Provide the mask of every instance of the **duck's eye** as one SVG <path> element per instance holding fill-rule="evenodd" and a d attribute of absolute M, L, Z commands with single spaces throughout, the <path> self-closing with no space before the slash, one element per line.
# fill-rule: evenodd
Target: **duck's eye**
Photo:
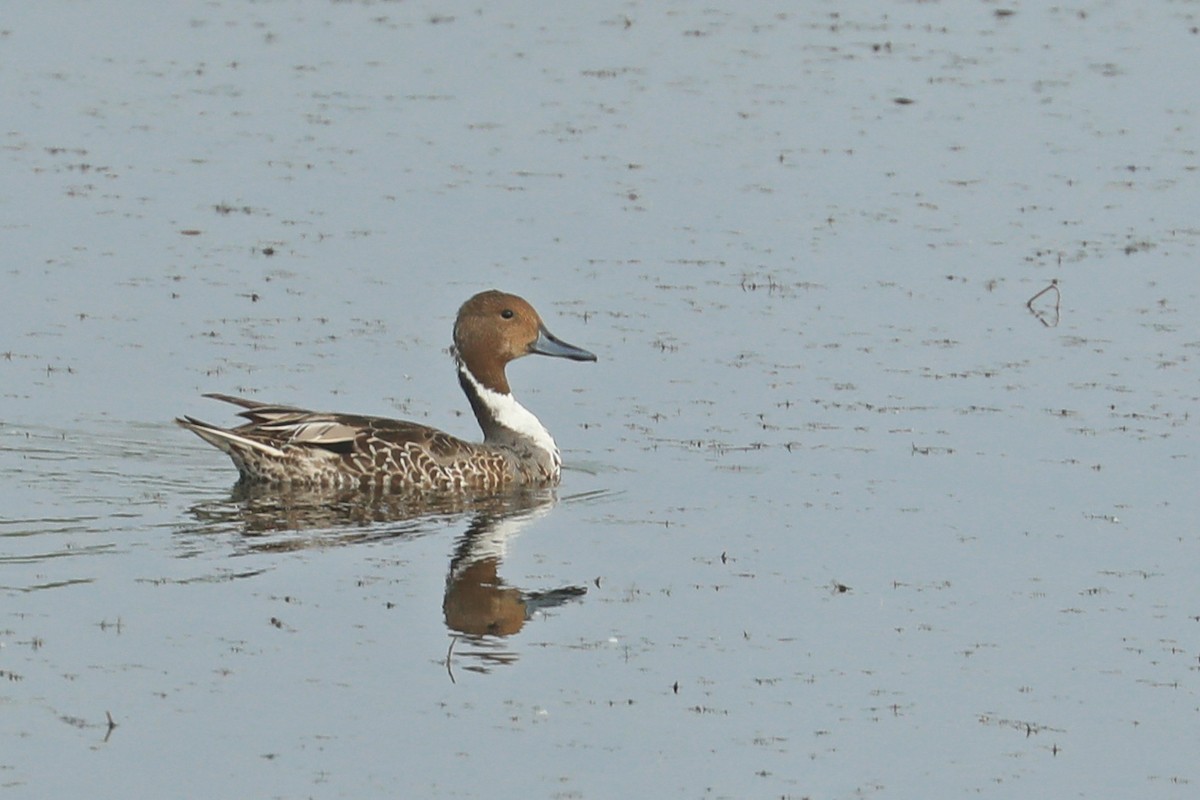
<path fill-rule="evenodd" d="M 501 313 L 502 318 L 506 319 L 510 319 L 514 317 L 514 311 L 510 309 L 504 309 Z"/>

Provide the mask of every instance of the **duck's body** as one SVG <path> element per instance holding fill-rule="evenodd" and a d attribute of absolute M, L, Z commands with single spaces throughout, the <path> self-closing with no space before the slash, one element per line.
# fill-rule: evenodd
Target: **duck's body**
<path fill-rule="evenodd" d="M 555 485 L 560 478 L 561 458 L 554 440 L 536 417 L 513 398 L 504 370 L 508 362 L 530 353 L 594 362 L 594 354 L 560 341 L 547 331 L 536 311 L 522 298 L 492 290 L 472 297 L 460 308 L 454 330 L 454 351 L 460 383 L 485 434 L 483 443 L 468 442 L 428 426 L 402 420 L 347 414 L 318 412 L 215 394 L 205 395 L 241 406 L 248 423 L 228 430 L 186 416 L 175 421 L 228 454 L 245 480 L 262 483 L 392 491 L 494 491 L 508 487 Z"/>

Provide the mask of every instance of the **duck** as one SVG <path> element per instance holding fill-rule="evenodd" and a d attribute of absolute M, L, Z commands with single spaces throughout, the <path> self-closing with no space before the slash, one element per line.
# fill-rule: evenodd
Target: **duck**
<path fill-rule="evenodd" d="M 203 396 L 239 406 L 246 423 L 226 429 L 186 415 L 176 418 L 176 423 L 227 454 L 240 473 L 239 483 L 273 486 L 381 492 L 493 492 L 517 487 L 540 488 L 557 486 L 561 478 L 562 458 L 554 439 L 537 417 L 514 398 L 505 370 L 509 362 L 532 354 L 585 362 L 596 362 L 595 354 L 553 336 L 531 303 L 519 296 L 493 289 L 475 294 L 459 308 L 454 325 L 452 353 L 459 382 L 484 436 L 482 442 L 471 442 L 417 422 L 354 414 L 320 412 L 215 393 Z"/>

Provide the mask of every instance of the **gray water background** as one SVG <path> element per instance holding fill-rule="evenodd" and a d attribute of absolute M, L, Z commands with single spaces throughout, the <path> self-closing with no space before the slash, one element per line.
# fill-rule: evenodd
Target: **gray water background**
<path fill-rule="evenodd" d="M 1049 4 L 946 3 L 670 4 L 52 3 L 11 5 L 0 25 L 0 180 L 0 773 L 0 793 L 14 797 L 1192 797 L 1200 780 L 1200 612 L 1197 477 L 1197 75 L 1200 10 L 1185 2 Z M 586 586 L 587 595 L 535 614 L 511 636 L 462 639 L 443 614 L 455 556 L 478 515 L 263 518 L 229 492 L 236 474 L 223 456 L 169 422 L 180 413 L 231 422 L 201 391 L 415 419 L 467 437 L 477 433 L 445 352 L 455 309 L 470 293 L 494 286 L 528 296 L 558 335 L 601 356 L 594 366 L 530 358 L 509 369 L 518 396 L 555 432 L 568 466 L 555 502 L 505 519 L 494 536 L 503 581 L 526 592 Z"/>

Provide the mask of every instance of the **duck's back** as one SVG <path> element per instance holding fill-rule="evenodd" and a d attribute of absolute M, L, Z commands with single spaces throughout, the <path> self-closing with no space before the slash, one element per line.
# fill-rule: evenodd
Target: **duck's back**
<path fill-rule="evenodd" d="M 260 483 L 401 491 L 493 490 L 509 484 L 541 483 L 534 474 L 516 467 L 514 454 L 508 448 L 468 442 L 422 424 L 382 417 L 316 412 L 289 406 L 271 405 L 223 395 L 213 397 L 242 406 L 247 423 L 231 429 L 222 429 L 189 417 L 179 422 L 230 455 L 244 480 Z"/>

